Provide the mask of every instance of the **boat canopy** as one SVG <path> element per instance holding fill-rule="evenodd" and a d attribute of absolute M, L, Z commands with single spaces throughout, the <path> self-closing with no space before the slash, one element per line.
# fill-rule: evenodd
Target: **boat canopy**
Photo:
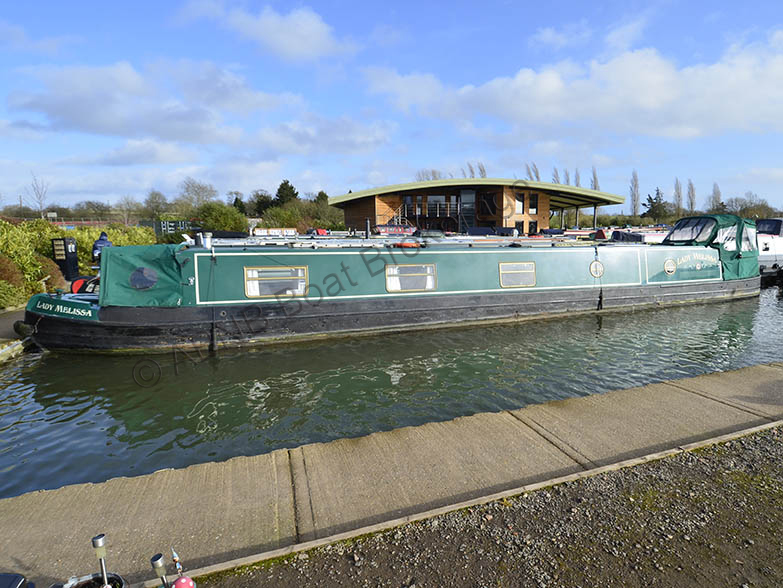
<path fill-rule="evenodd" d="M 100 306 L 161 307 L 175 307 L 181 305 L 183 284 L 177 252 L 184 248 L 184 244 L 168 245 L 155 245 L 111 247 L 103 248 L 101 256 L 101 273 L 99 302 Z"/>
<path fill-rule="evenodd" d="M 678 220 L 674 227 L 664 240 L 662 245 L 697 245 L 708 246 L 718 250 L 725 280 L 743 279 L 758 276 L 759 271 L 755 221 L 728 214 L 716 214 L 687 217 Z"/>

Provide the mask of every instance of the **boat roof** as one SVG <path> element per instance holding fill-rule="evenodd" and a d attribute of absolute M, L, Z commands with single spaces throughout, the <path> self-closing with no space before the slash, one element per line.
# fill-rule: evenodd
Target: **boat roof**
<path fill-rule="evenodd" d="M 339 206 L 351 201 L 371 196 L 379 196 L 387 194 L 405 192 L 413 192 L 435 188 L 452 188 L 471 189 L 480 187 L 505 186 L 537 191 L 547 194 L 550 199 L 550 207 L 554 209 L 623 204 L 626 197 L 581 187 L 544 182 L 527 180 L 496 178 L 460 178 L 458 179 L 444 179 L 398 184 L 366 189 L 329 198 L 329 204 Z"/>

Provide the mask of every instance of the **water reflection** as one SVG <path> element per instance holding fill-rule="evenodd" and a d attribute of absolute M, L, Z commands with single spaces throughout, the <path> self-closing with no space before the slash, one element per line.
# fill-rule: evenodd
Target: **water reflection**
<path fill-rule="evenodd" d="M 92 481 L 256 453 L 476 413 L 514 408 L 541 402 L 783 359 L 783 352 L 773 342 L 781 340 L 783 305 L 775 290 L 765 290 L 760 299 L 668 309 L 593 315 L 490 327 L 453 329 L 329 341 L 207 356 L 194 353 L 145 358 L 54 354 L 25 357 L 7 366 L 0 376 L 0 385 L 5 389 L 0 408 L 0 497 L 82 481 Z M 145 361 L 143 377 L 139 386 L 139 361 Z"/>

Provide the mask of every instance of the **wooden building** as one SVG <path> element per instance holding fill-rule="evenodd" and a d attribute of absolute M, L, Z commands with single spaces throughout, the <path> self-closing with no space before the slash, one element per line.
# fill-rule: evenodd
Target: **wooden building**
<path fill-rule="evenodd" d="M 511 179 L 472 178 L 468 179 L 445 179 L 394 185 L 369 189 L 330 198 L 329 203 L 344 209 L 347 229 L 364 230 L 368 218 L 372 227 L 380 225 L 410 225 L 420 228 L 468 233 L 471 229 L 490 228 L 518 229 L 519 234 L 534 234 L 548 228 L 553 215 L 571 209 L 592 208 L 594 226 L 597 207 L 624 203 L 624 197 L 575 186 Z"/>

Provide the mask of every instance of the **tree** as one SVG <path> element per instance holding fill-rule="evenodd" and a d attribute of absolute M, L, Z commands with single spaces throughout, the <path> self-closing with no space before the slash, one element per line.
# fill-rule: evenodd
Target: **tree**
<path fill-rule="evenodd" d="M 559 184 L 560 184 L 560 179 L 558 170 L 555 166 L 553 169 L 552 179 L 552 183 Z"/>
<path fill-rule="evenodd" d="M 243 193 L 238 191 L 228 191 L 227 194 L 227 199 L 229 204 L 235 208 L 241 213 L 245 216 L 247 213 L 247 208 L 243 199 Z"/>
<path fill-rule="evenodd" d="M 682 189 L 681 184 L 678 178 L 675 178 L 674 189 L 674 195 L 673 193 L 675 210 L 678 217 L 682 215 Z"/>
<path fill-rule="evenodd" d="M 486 178 L 487 176 L 486 168 L 482 162 L 477 162 L 477 166 L 478 172 L 480 178 Z"/>
<path fill-rule="evenodd" d="M 317 204 L 329 205 L 328 204 L 328 196 L 326 192 L 322 190 L 317 193 L 315 200 Z"/>
<path fill-rule="evenodd" d="M 110 217 L 111 213 L 111 205 L 98 201 L 88 201 L 90 200 L 77 203 L 72 209 L 75 217 L 85 217 L 103 219 Z"/>
<path fill-rule="evenodd" d="M 598 191 L 600 191 L 600 187 L 598 179 L 596 167 L 594 165 L 592 168 L 591 189 Z"/>
<path fill-rule="evenodd" d="M 639 216 L 640 197 L 639 190 L 639 183 L 637 171 L 633 169 L 630 187 L 631 211 L 632 216 Z"/>
<path fill-rule="evenodd" d="M 206 203 L 214 200 L 218 195 L 218 191 L 210 184 L 200 182 L 188 176 L 180 185 L 181 189 L 180 195 L 177 201 L 179 209 L 189 212 L 200 207 Z"/>
<path fill-rule="evenodd" d="M 643 204 L 647 210 L 642 215 L 641 217 L 650 218 L 656 223 L 667 215 L 668 212 L 666 204 L 664 201 L 662 191 L 656 187 L 655 197 L 651 197 L 648 193 L 647 198 L 647 202 Z"/>
<path fill-rule="evenodd" d="M 128 195 L 124 195 L 116 203 L 115 207 L 120 214 L 123 222 L 127 226 L 130 222 L 131 218 L 139 209 L 139 204 L 135 199 Z"/>
<path fill-rule="evenodd" d="M 713 183 L 713 190 L 708 202 L 708 213 L 722 213 L 726 212 L 726 206 L 722 201 L 722 197 L 720 189 L 717 183 Z"/>
<path fill-rule="evenodd" d="M 31 185 L 27 192 L 33 208 L 38 212 L 41 218 L 44 218 L 44 214 L 46 205 L 46 200 L 49 184 L 46 182 L 36 177 L 31 171 L 32 179 Z"/>
<path fill-rule="evenodd" d="M 158 190 L 152 189 L 148 194 L 143 203 L 142 213 L 144 216 L 153 220 L 160 220 L 162 214 L 167 211 L 169 205 L 165 195 Z"/>
<path fill-rule="evenodd" d="M 575 170 L 574 181 L 574 185 L 577 187 L 581 187 L 580 175 L 579 170 L 577 167 Z"/>
<path fill-rule="evenodd" d="M 687 195 L 688 207 L 689 212 L 692 213 L 695 211 L 696 203 L 696 199 L 695 188 L 693 183 L 690 178 L 688 181 Z"/>
<path fill-rule="evenodd" d="M 248 214 L 258 217 L 263 216 L 264 212 L 275 204 L 274 198 L 266 190 L 260 189 L 252 192 L 249 197 L 247 206 Z"/>
<path fill-rule="evenodd" d="M 569 171 L 566 169 L 563 170 L 564 178 L 563 183 L 566 185 L 570 185 L 570 178 Z"/>
<path fill-rule="evenodd" d="M 287 180 L 283 180 L 283 181 L 278 188 L 275 200 L 275 205 L 283 206 L 287 203 L 298 199 L 298 193 L 292 184 Z"/>
<path fill-rule="evenodd" d="M 730 198 L 725 202 L 725 211 L 742 217 L 751 218 L 762 218 L 774 216 L 774 211 L 765 199 L 760 198 L 752 192 L 748 191 L 744 197 L 738 197 Z"/>
<path fill-rule="evenodd" d="M 210 201 L 201 205 L 196 211 L 195 215 L 202 229 L 209 231 L 216 231 L 220 230 L 229 231 L 247 231 L 248 226 L 246 217 L 234 207 L 220 202 Z"/>

